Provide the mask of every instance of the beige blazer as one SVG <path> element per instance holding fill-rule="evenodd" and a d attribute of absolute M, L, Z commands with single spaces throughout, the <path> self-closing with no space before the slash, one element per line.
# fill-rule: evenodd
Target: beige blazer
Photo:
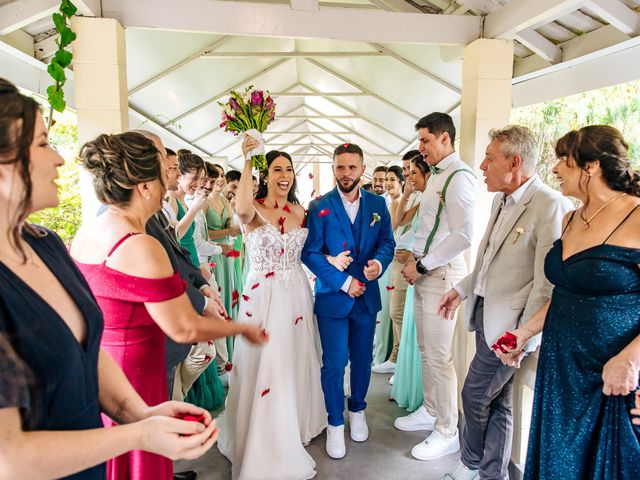
<path fill-rule="evenodd" d="M 519 203 L 515 206 L 511 216 L 505 223 L 487 271 L 484 305 L 484 330 L 486 342 L 490 348 L 505 331 L 514 329 L 531 317 L 551 296 L 552 286 L 545 277 L 544 270 L 545 258 L 553 243 L 561 235 L 562 221 L 565 214 L 574 208 L 571 202 L 536 178 L 527 188 Z M 455 287 L 468 298 L 464 320 L 468 330 L 473 331 L 472 318 L 477 298 L 474 291 L 491 232 L 494 227 L 503 195 L 499 194 L 494 197 L 491 216 L 484 236 L 480 244 L 474 270 Z M 533 351 L 539 345 L 539 334 L 528 343 L 526 350 Z"/>

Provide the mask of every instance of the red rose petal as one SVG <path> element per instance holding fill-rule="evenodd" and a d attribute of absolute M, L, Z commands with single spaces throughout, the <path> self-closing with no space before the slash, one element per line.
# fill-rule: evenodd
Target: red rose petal
<path fill-rule="evenodd" d="M 274 206 L 276 209 L 280 207 L 279 206 L 277 201 L 276 199 Z"/>
<path fill-rule="evenodd" d="M 318 195 L 320 196 L 316 196 L 315 199 L 315 200 L 319 200 L 322 199 L 322 195 Z"/>
<path fill-rule="evenodd" d="M 265 276 L 265 278 L 273 277 L 275 274 L 275 272 L 268 272 Z"/>
<path fill-rule="evenodd" d="M 190 413 L 179 413 L 175 415 L 175 418 L 180 419 L 185 421 L 189 421 L 203 423 L 205 418 L 204 415 L 200 414 L 201 415 L 197 415 Z"/>
<path fill-rule="evenodd" d="M 281 248 L 280 252 L 280 256 L 283 256 L 284 254 L 284 248 Z"/>
<path fill-rule="evenodd" d="M 266 388 L 268 389 L 263 390 L 261 394 L 261 397 L 263 397 L 270 393 L 270 388 Z"/>
<path fill-rule="evenodd" d="M 285 204 L 284 208 L 283 206 L 283 211 L 290 213 L 291 213 L 291 210 L 288 205 L 289 204 Z"/>
<path fill-rule="evenodd" d="M 233 364 L 230 362 L 229 362 L 225 364 L 224 369 L 227 373 L 228 372 L 232 371 L 233 368 Z"/>
<path fill-rule="evenodd" d="M 309 179 L 313 179 L 314 177 L 313 173 L 309 173 L 308 176 Z"/>
<path fill-rule="evenodd" d="M 247 310 L 246 314 L 248 317 L 252 317 L 252 313 L 248 311 Z"/>
<path fill-rule="evenodd" d="M 380 324 L 381 322 L 380 321 L 376 321 L 376 325 Z"/>
<path fill-rule="evenodd" d="M 278 222 L 281 228 L 280 227 L 281 234 L 284 234 L 285 232 L 284 228 L 284 224 L 286 220 L 286 218 L 284 217 L 279 217 L 279 218 Z"/>
<path fill-rule="evenodd" d="M 318 212 L 318 217 L 322 217 L 327 216 L 330 212 L 330 210 L 328 209 L 323 209 Z"/>
<path fill-rule="evenodd" d="M 226 255 L 227 258 L 239 258 L 240 256 L 240 251 L 231 249 L 233 250 L 228 251 Z"/>
<path fill-rule="evenodd" d="M 386 286 L 386 290 L 389 291 L 391 291 L 395 289 L 395 287 L 393 286 Z"/>
<path fill-rule="evenodd" d="M 207 364 L 208 363 L 212 360 L 213 357 L 209 354 L 205 354 L 204 360 Z"/>
<path fill-rule="evenodd" d="M 259 204 L 263 205 L 265 201 L 265 198 L 260 198 L 262 199 L 256 199 L 256 200 Z"/>
<path fill-rule="evenodd" d="M 222 292 L 222 286 L 221 288 L 219 285 L 218 290 L 219 293 Z"/>
<path fill-rule="evenodd" d="M 234 300 L 238 300 L 239 298 L 239 293 L 238 291 L 234 289 L 232 292 L 232 299 Z"/>
<path fill-rule="evenodd" d="M 216 266 L 216 264 L 212 262 L 210 264 L 209 262 L 209 267 L 211 268 L 215 268 Z"/>
<path fill-rule="evenodd" d="M 213 346 L 214 344 L 212 340 L 210 340 L 206 343 L 208 343 L 208 346 Z"/>
<path fill-rule="evenodd" d="M 298 316 L 295 320 L 294 325 L 297 325 L 299 322 L 303 320 L 303 318 L 301 315 L 299 318 Z"/>
<path fill-rule="evenodd" d="M 347 251 L 347 242 L 343 242 L 343 251 Z"/>
<path fill-rule="evenodd" d="M 238 300 L 233 300 L 232 303 L 232 308 L 235 308 L 238 304 Z"/>
<path fill-rule="evenodd" d="M 246 301 L 248 301 L 250 297 L 244 294 L 243 293 L 242 298 Z"/>
<path fill-rule="evenodd" d="M 252 287 L 251 289 L 254 290 L 259 287 L 260 284 L 259 283 L 255 283 Z"/>
<path fill-rule="evenodd" d="M 361 281 L 357 281 L 357 284 L 360 286 L 364 286 L 366 285 L 362 282 Z"/>
<path fill-rule="evenodd" d="M 225 320 L 229 322 L 233 321 L 231 320 L 233 319 L 229 316 L 225 317 Z"/>

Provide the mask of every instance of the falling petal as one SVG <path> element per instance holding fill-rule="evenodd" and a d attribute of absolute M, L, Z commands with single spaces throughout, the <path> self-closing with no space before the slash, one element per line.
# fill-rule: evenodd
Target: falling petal
<path fill-rule="evenodd" d="M 273 277 L 275 274 L 275 272 L 268 272 L 265 276 L 265 278 Z"/>
<path fill-rule="evenodd" d="M 246 314 L 248 317 L 252 317 L 252 313 L 248 311 L 247 310 Z"/>
<path fill-rule="evenodd" d="M 303 320 L 303 318 L 301 315 L 299 318 L 298 316 L 295 320 L 294 325 L 297 325 L 299 322 Z"/>
<path fill-rule="evenodd" d="M 387 291 L 391 291 L 395 289 L 395 287 L 393 286 L 386 286 Z"/>
<path fill-rule="evenodd" d="M 283 211 L 290 213 L 291 213 L 291 210 L 288 205 L 289 204 L 285 204 L 284 208 L 283 206 Z"/>
<path fill-rule="evenodd" d="M 228 372 L 232 371 L 233 368 L 233 364 L 230 362 L 229 362 L 225 364 L 224 369 L 227 373 Z"/>
<path fill-rule="evenodd" d="M 261 394 L 261 397 L 263 397 L 270 393 L 270 388 L 266 388 L 268 389 L 263 390 Z"/>
<path fill-rule="evenodd" d="M 244 300 L 244 301 L 248 301 L 250 297 L 245 294 L 243 294 L 242 297 Z"/>
<path fill-rule="evenodd" d="M 327 216 L 330 212 L 330 210 L 328 209 L 323 209 L 318 212 L 318 217 L 322 217 Z"/>
<path fill-rule="evenodd" d="M 255 283 L 252 287 L 251 289 L 254 290 L 259 287 L 260 284 L 259 283 Z"/>

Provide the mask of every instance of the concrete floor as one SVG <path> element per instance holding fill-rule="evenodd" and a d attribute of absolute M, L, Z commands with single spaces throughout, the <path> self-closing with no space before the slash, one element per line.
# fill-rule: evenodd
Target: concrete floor
<path fill-rule="evenodd" d="M 452 454 L 436 461 L 423 462 L 413 459 L 410 454 L 411 447 L 425 439 L 428 432 L 400 432 L 393 427 L 394 418 L 408 413 L 389 400 L 390 386 L 387 382 L 389 375 L 372 374 L 372 380 L 367 399 L 367 419 L 370 431 L 369 441 L 362 443 L 352 442 L 347 436 L 347 456 L 340 460 L 332 460 L 325 452 L 325 434 L 323 433 L 312 441 L 307 450 L 316 462 L 317 479 L 346 479 L 425 480 L 440 479 L 457 461 L 459 454 Z M 188 462 L 182 461 L 174 463 L 176 471 L 197 470 L 199 480 L 230 480 L 231 463 L 214 447 L 198 460 Z"/>

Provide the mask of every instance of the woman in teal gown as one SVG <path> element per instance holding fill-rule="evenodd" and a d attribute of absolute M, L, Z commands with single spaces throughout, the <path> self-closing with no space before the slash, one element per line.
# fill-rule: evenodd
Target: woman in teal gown
<path fill-rule="evenodd" d="M 545 260 L 545 274 L 554 286 L 551 301 L 514 333 L 517 339 L 516 349 L 508 355 L 499 355 L 506 362 L 519 362 L 522 346 L 534 333 L 542 332 L 525 475 L 525 479 L 559 479 L 568 480 L 589 479 L 628 480 L 640 478 L 640 427 L 633 425 L 630 411 L 634 405 L 634 392 L 638 387 L 640 354 L 640 174 L 631 169 L 627 157 L 627 146 L 618 130 L 605 126 L 589 126 L 565 135 L 556 145 L 557 163 L 553 171 L 561 180 L 562 193 L 579 198 L 585 206 L 570 214 L 560 239 L 555 242 Z"/>

